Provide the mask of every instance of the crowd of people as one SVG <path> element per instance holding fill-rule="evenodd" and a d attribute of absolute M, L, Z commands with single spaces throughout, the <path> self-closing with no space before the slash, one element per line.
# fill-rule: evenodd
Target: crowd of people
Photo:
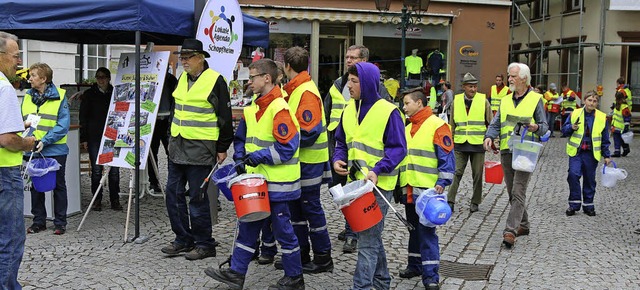
<path fill-rule="evenodd" d="M 210 267 L 204 270 L 206 275 L 234 289 L 243 289 L 251 260 L 283 270 L 285 274 L 268 289 L 305 289 L 304 275 L 333 271 L 332 245 L 320 196 L 322 184 L 341 185 L 358 180 L 368 180 L 377 187 L 375 198 L 383 219 L 367 229 L 356 232 L 346 219 L 339 239 L 344 241 L 342 253 L 357 253 L 352 289 L 390 289 L 391 281 L 382 235 L 386 216 L 394 199 L 405 206 L 406 220 L 410 226 L 406 266 L 398 275 L 404 279 L 420 276 L 425 289 L 439 289 L 440 250 L 435 226 L 422 223 L 416 211 L 416 200 L 430 190 L 445 199 L 452 212 L 458 200 L 457 192 L 467 164 L 471 162 L 473 186 L 469 207 L 471 213 L 479 211 L 482 200 L 482 181 L 485 152 L 500 154 L 510 205 L 501 243 L 509 249 L 515 246 L 517 237 L 530 234 L 530 224 L 525 201 L 531 172 L 520 170 L 513 162 L 513 140 L 523 137 L 538 142 L 558 129 L 567 139 L 566 152 L 569 157 L 567 217 L 581 210 L 588 216 L 595 216 L 595 169 L 602 158 L 607 166 L 613 157 L 627 156 L 631 151 L 621 136 L 630 130 L 631 93 L 623 79 L 619 79 L 611 115 L 598 110 L 600 95 L 592 90 L 580 96 L 564 84 L 560 93 L 552 82 L 547 89 L 532 86 L 529 66 L 513 62 L 506 68 L 507 76 L 497 74 L 489 95 L 477 91 L 479 79 L 467 72 L 460 83 L 461 93 L 455 94 L 449 81 L 438 83 L 442 92 L 440 114 L 434 111 L 435 94 L 420 87 L 398 92 L 403 104 L 394 104 L 383 81 L 379 68 L 368 61 L 369 49 L 361 44 L 346 49 L 347 72 L 336 80 L 324 99 L 308 72 L 309 52 L 302 47 L 292 47 L 285 52 L 283 64 L 267 58 L 254 59 L 249 68 L 249 87 L 254 94 L 251 104 L 243 109 L 242 117 L 234 132 L 227 80 L 205 61 L 210 56 L 198 39 L 186 39 L 177 53 L 184 72 L 164 88 L 164 99 L 171 99 L 162 108 L 157 120 L 166 123 L 160 128 L 154 156 L 162 142 L 168 155 L 165 205 L 175 239 L 159 250 L 167 256 L 184 256 L 188 261 L 216 257 L 218 242 L 213 236 L 208 194 L 201 194 L 200 185 L 216 164 L 222 164 L 227 158 L 227 151 L 232 145 L 235 173 L 260 176 L 267 181 L 270 216 L 264 219 L 239 222 L 228 268 Z M 30 65 L 31 88 L 20 103 L 6 76 L 14 74 L 21 61 L 15 36 L 0 31 L 0 96 L 3 100 L 0 115 L 0 194 L 0 288 L 21 289 L 17 277 L 27 233 L 37 233 L 47 229 L 44 193 L 31 189 L 33 224 L 25 230 L 20 169 L 23 162 L 32 158 L 53 158 L 62 166 L 53 191 L 54 209 L 54 234 L 65 234 L 67 200 L 64 169 L 68 152 L 66 137 L 69 127 L 69 109 L 64 91 L 53 84 L 53 70 L 45 63 Z M 97 84 L 85 92 L 80 111 L 81 141 L 94 165 L 112 93 L 109 69 L 101 68 L 96 71 Z M 119 171 L 113 167 L 109 172 L 110 205 L 113 210 L 123 210 L 118 198 Z M 102 193 L 97 191 L 103 169 L 93 165 L 91 179 L 92 189 L 98 196 L 94 210 L 101 210 Z M 21 136 L 29 115 L 41 116 L 41 120 L 32 136 Z M 155 191 L 161 186 L 156 175 L 149 178 Z M 280 248 L 281 260 L 275 260 L 276 240 Z M 611 133 L 614 140 L 614 153 L 609 151 Z"/>

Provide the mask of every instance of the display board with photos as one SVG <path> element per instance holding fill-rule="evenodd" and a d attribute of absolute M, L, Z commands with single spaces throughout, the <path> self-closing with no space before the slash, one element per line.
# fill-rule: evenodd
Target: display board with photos
<path fill-rule="evenodd" d="M 106 165 L 133 169 L 135 165 L 134 147 L 135 143 L 135 127 L 137 123 L 140 127 L 140 139 L 139 143 L 140 165 L 141 170 L 145 169 L 159 105 L 163 86 L 167 70 L 169 55 L 168 51 L 142 53 L 140 60 L 140 115 L 138 119 L 135 114 L 135 53 L 123 53 L 120 58 L 118 69 L 114 82 L 114 87 L 97 160 L 97 165 Z"/>

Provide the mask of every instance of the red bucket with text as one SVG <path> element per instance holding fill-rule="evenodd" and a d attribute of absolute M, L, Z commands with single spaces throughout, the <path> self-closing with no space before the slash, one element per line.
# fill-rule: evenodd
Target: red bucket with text
<path fill-rule="evenodd" d="M 488 183 L 498 184 L 502 184 L 503 179 L 504 175 L 502 166 L 500 162 L 490 161 L 485 161 L 484 165 L 485 171 L 485 182 Z"/>
<path fill-rule="evenodd" d="M 559 113 L 560 111 L 561 105 L 559 104 L 552 104 L 551 107 L 550 112 L 553 113 Z"/>
<path fill-rule="evenodd" d="M 242 222 L 251 222 L 264 219 L 270 216 L 270 207 L 267 182 L 264 176 L 259 174 L 242 174 L 230 180 L 229 182 L 238 220 Z"/>
<path fill-rule="evenodd" d="M 354 232 L 360 232 L 369 229 L 381 221 L 383 216 L 374 194 L 370 191 L 354 200 L 350 205 L 340 208 L 349 225 Z M 348 183 L 344 188 L 347 194 L 349 184 Z"/>

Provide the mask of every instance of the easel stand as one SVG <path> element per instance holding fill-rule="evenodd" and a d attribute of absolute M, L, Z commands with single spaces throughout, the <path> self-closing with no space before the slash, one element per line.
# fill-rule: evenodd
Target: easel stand
<path fill-rule="evenodd" d="M 134 174 L 134 170 L 131 170 L 131 176 L 129 184 L 129 191 L 127 209 L 127 213 L 125 225 L 124 242 L 134 242 L 138 244 L 146 242 L 150 238 L 147 236 L 140 236 L 137 238 L 128 238 L 128 229 L 130 218 L 131 207 L 135 182 Z M 141 199 L 144 195 L 145 190 L 152 196 L 165 196 L 164 188 L 160 186 L 161 190 L 161 194 L 155 194 L 149 187 L 148 181 L 146 181 L 144 186 L 141 190 L 142 194 L 140 196 Z M 150 159 L 151 157 L 152 169 L 155 173 L 157 178 L 159 179 L 159 171 L 155 162 L 155 160 L 152 154 L 148 154 Z"/>
<path fill-rule="evenodd" d="M 105 183 L 110 171 L 111 166 L 105 166 L 105 170 L 103 170 L 103 174 L 96 192 L 93 193 L 93 196 L 91 201 L 77 229 L 79 232 L 85 220 L 93 206 L 94 203 L 97 197 L 97 193 L 102 189 Z M 96 165 L 91 165 L 94 166 Z"/>

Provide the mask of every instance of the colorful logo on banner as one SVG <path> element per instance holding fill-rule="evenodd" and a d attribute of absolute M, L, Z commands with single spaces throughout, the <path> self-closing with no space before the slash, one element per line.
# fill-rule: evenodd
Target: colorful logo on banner
<path fill-rule="evenodd" d="M 237 0 L 217 0 L 207 2 L 199 22 L 196 38 L 202 42 L 205 50 L 212 56 L 206 59 L 210 67 L 225 77 L 228 82 L 232 80 L 233 72 L 234 67 L 242 49 L 243 25 L 243 17 Z"/>

